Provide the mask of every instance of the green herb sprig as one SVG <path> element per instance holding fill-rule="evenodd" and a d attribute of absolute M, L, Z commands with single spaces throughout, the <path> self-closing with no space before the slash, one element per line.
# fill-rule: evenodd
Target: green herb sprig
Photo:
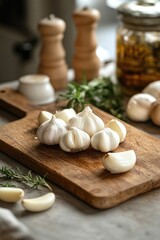
<path fill-rule="evenodd" d="M 9 182 L 4 183 L 2 184 L 1 182 L 0 187 L 16 187 L 16 185 Z"/>
<path fill-rule="evenodd" d="M 76 112 L 82 111 L 86 104 L 91 104 L 113 115 L 118 118 L 125 120 L 126 120 L 124 108 L 124 103 L 121 91 L 121 89 L 118 83 L 113 83 L 113 82 L 110 77 L 101 77 L 88 82 L 85 79 L 81 84 L 74 82 L 69 83 L 66 92 L 60 95 L 59 100 L 59 101 L 64 100 L 68 100 L 67 107 L 75 108 Z"/>
<path fill-rule="evenodd" d="M 3 166 L 0 169 L 0 177 L 4 177 L 11 180 L 15 180 L 24 184 L 32 188 L 37 188 L 41 186 L 43 187 L 47 187 L 48 189 L 52 191 L 52 189 L 49 185 L 45 180 L 44 177 L 42 177 L 38 175 L 33 176 L 32 172 L 30 171 L 29 171 L 25 174 L 23 171 L 18 168 L 15 170 L 9 167 Z M 1 186 L 14 187 L 16 186 L 12 184 L 8 183 L 2 184 L 1 185 Z"/>

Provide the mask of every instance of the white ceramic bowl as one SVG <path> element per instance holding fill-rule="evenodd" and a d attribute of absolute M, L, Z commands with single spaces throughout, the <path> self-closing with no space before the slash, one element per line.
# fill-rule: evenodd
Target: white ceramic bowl
<path fill-rule="evenodd" d="M 36 105 L 47 104 L 52 102 L 55 101 L 55 92 L 53 86 L 51 85 L 49 77 L 47 75 L 37 74 L 32 74 L 28 75 L 25 75 L 21 77 L 20 76 L 19 83 L 19 89 L 18 87 L 19 92 L 23 94 L 32 104 Z"/>

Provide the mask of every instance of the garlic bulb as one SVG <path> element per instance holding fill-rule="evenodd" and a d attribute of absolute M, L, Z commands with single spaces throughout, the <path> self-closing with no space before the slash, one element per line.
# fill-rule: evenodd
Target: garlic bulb
<path fill-rule="evenodd" d="M 59 119 L 58 119 L 54 116 L 52 116 L 51 120 L 48 120 L 41 124 L 37 131 L 37 137 L 41 143 L 43 143 L 49 145 L 54 145 L 59 143 L 60 136 L 64 134 L 67 130 L 67 126 L 65 122 L 63 120 Z"/>
<path fill-rule="evenodd" d="M 55 115 L 57 119 L 58 118 L 61 119 L 67 123 L 69 120 L 70 119 L 75 116 L 76 116 L 76 113 L 74 109 L 72 108 L 68 108 L 70 109 L 65 109 L 61 111 L 56 111 Z"/>
<path fill-rule="evenodd" d="M 157 99 L 160 98 L 160 80 L 152 82 L 145 87 L 142 92 L 145 93 L 147 93 L 153 96 Z"/>
<path fill-rule="evenodd" d="M 33 212 L 38 212 L 46 210 L 52 206 L 54 204 L 55 200 L 55 194 L 53 192 L 49 192 L 51 193 L 48 193 L 42 196 L 36 198 L 28 199 L 23 199 L 22 202 L 23 207 L 27 210 Z"/>
<path fill-rule="evenodd" d="M 123 142 L 126 136 L 127 132 L 126 128 L 124 124 L 118 120 L 114 119 L 110 120 L 106 125 L 106 127 L 110 128 L 116 132 L 119 136 L 120 140 L 120 143 Z"/>
<path fill-rule="evenodd" d="M 91 145 L 93 148 L 102 152 L 108 152 L 113 150 L 117 148 L 120 142 L 119 136 L 116 132 L 109 128 L 106 128 L 94 134 L 91 139 Z"/>
<path fill-rule="evenodd" d="M 63 150 L 67 152 L 76 152 L 81 151 L 87 149 L 90 145 L 90 139 L 89 135 L 85 132 L 75 127 L 73 127 L 65 133 L 60 139 L 59 144 L 62 150 Z"/>
<path fill-rule="evenodd" d="M 95 133 L 103 129 L 104 129 L 104 123 L 101 118 L 96 115 L 92 112 L 92 110 L 88 105 L 83 111 L 79 113 L 74 117 L 70 119 L 68 123 L 68 127 L 75 127 L 80 129 L 84 131 L 90 135 L 88 136 L 92 136 Z"/>
<path fill-rule="evenodd" d="M 38 124 L 40 125 L 44 122 L 48 120 L 52 120 L 51 119 L 53 115 L 52 113 L 45 111 L 41 111 L 38 116 Z"/>
<path fill-rule="evenodd" d="M 24 194 L 24 191 L 20 188 L 5 187 L 1 187 L 0 190 L 0 200 L 7 202 L 14 203 L 18 201 L 22 198 L 23 198 Z"/>
<path fill-rule="evenodd" d="M 152 103 L 151 108 L 151 118 L 152 122 L 158 126 L 160 126 L 160 99 L 158 100 L 156 100 L 156 101 Z"/>
<path fill-rule="evenodd" d="M 131 97 L 127 105 L 126 111 L 127 115 L 131 120 L 139 122 L 143 122 L 149 120 L 150 116 L 151 106 L 152 103 L 156 100 L 155 97 L 151 96 L 150 94 L 144 93 L 139 93 Z"/>
<path fill-rule="evenodd" d="M 122 152 L 110 153 L 106 154 L 104 158 L 103 159 L 102 164 L 103 162 L 104 167 L 112 173 L 122 173 L 128 171 L 133 168 L 136 162 L 136 155 L 134 151 L 135 150 L 127 150 L 129 151 Z"/>

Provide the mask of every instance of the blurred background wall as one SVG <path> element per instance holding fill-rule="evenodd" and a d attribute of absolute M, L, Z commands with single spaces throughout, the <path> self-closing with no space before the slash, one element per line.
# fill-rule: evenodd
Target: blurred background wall
<path fill-rule="evenodd" d="M 85 6 L 97 8 L 101 13 L 101 19 L 99 22 L 97 29 L 97 40 L 102 59 L 109 58 L 115 59 L 115 36 L 117 20 L 116 19 L 116 11 L 106 5 L 106 0 L 31 0 L 0 0 L 0 82 L 11 81 L 17 79 L 24 74 L 36 73 L 39 61 L 39 53 L 41 41 L 37 28 L 37 24 L 40 19 L 46 17 L 52 13 L 57 17 L 63 18 L 67 25 L 63 42 L 66 53 L 66 60 L 69 67 L 72 67 L 72 60 L 74 49 L 74 43 L 76 31 L 72 18 L 72 14 L 74 10 Z M 112 2 L 116 0 L 112 0 Z"/>

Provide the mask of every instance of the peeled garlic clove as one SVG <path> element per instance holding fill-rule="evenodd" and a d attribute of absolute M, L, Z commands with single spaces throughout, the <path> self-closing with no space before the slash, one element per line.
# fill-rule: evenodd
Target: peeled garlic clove
<path fill-rule="evenodd" d="M 59 144 L 62 150 L 68 152 L 78 152 L 87 149 L 90 145 L 90 139 L 89 135 L 85 132 L 75 127 L 73 127 L 67 131 L 60 139 Z"/>
<path fill-rule="evenodd" d="M 82 112 L 78 113 L 75 117 L 71 118 L 68 122 L 68 128 L 75 127 L 84 131 L 89 134 L 90 137 L 95 133 L 105 128 L 104 123 L 101 118 L 94 114 L 92 110 L 88 105 Z"/>
<path fill-rule="evenodd" d="M 55 194 L 51 192 L 49 193 L 48 193 L 40 197 L 35 198 L 31 199 L 23 199 L 22 202 L 23 207 L 27 210 L 33 212 L 38 212 L 46 210 L 52 206 L 54 204 L 55 200 Z"/>
<path fill-rule="evenodd" d="M 160 98 L 160 80 L 152 82 L 145 87 L 142 92 L 145 93 L 147 93 L 153 96 L 157 99 Z"/>
<path fill-rule="evenodd" d="M 38 116 L 38 124 L 40 125 L 44 122 L 48 120 L 52 120 L 51 119 L 53 115 L 52 113 L 45 111 L 41 111 Z"/>
<path fill-rule="evenodd" d="M 127 132 L 126 128 L 124 124 L 118 120 L 114 119 L 110 120 L 106 125 L 106 127 L 110 128 L 118 134 L 120 139 L 120 143 L 123 142 L 126 136 Z"/>
<path fill-rule="evenodd" d="M 160 126 L 160 99 L 158 100 L 156 100 L 156 101 L 152 103 L 151 108 L 151 119 L 154 124 L 158 126 Z"/>
<path fill-rule="evenodd" d="M 102 152 L 108 152 L 114 150 L 118 147 L 119 143 L 120 143 L 119 136 L 116 132 L 109 128 L 106 128 L 94 134 L 91 139 L 91 146 L 96 150 L 98 150 Z"/>
<path fill-rule="evenodd" d="M 76 116 L 76 113 L 74 109 L 72 108 L 68 108 L 70 109 L 65 109 L 61 111 L 56 111 L 55 115 L 57 119 L 58 118 L 61 119 L 67 123 L 72 117 Z"/>
<path fill-rule="evenodd" d="M 151 104 L 156 100 L 154 97 L 149 94 L 145 93 L 140 93 L 131 97 L 127 105 L 126 112 L 128 117 L 132 120 L 138 122 L 144 122 L 150 119 Z"/>
<path fill-rule="evenodd" d="M 24 191 L 23 190 L 19 188 L 5 187 L 0 187 L 0 200 L 11 203 L 14 203 L 18 201 L 22 198 L 23 198 L 24 194 Z"/>
<path fill-rule="evenodd" d="M 134 166 L 136 162 L 136 155 L 134 151 L 135 150 L 127 150 L 129 151 L 122 152 L 110 153 L 106 154 L 104 158 L 103 159 L 102 164 L 103 162 L 104 167 L 112 173 L 122 173 L 131 170 Z"/>

